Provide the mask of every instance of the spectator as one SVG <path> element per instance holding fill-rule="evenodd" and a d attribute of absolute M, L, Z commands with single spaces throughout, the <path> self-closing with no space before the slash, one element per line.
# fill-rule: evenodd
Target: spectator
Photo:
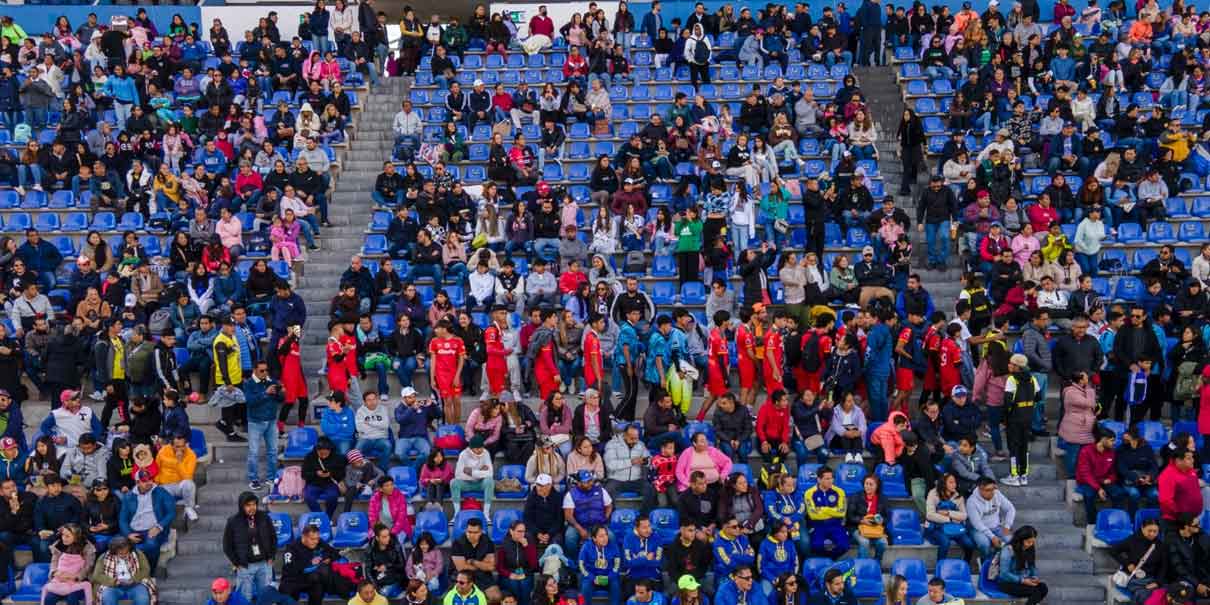
<path fill-rule="evenodd" d="M 1081 448 L 1078 458 L 1076 474 L 1077 484 L 1076 491 L 1082 496 L 1086 517 L 1086 525 L 1095 523 L 1097 501 L 1111 502 L 1117 508 L 1129 508 L 1132 514 L 1137 505 L 1136 501 L 1127 501 L 1127 493 L 1119 483 L 1115 463 L 1116 453 L 1113 446 L 1116 436 L 1108 430 L 1096 425 L 1093 430 L 1094 442 Z"/>
<path fill-rule="evenodd" d="M 497 602 L 500 598 L 500 592 L 496 582 L 496 549 L 490 538 L 486 536 L 482 521 L 476 518 L 468 519 L 464 535 L 453 542 L 450 551 L 450 558 L 460 582 L 464 575 L 469 577 L 477 588 L 490 598 L 494 597 Z"/>
<path fill-rule="evenodd" d="M 400 595 L 410 582 L 406 574 L 408 566 L 402 545 L 389 526 L 372 522 L 371 539 L 364 556 L 364 563 L 367 568 L 368 579 L 373 582 L 377 590 L 384 595 Z M 374 510 L 372 504 L 370 510 Z"/>
<path fill-rule="evenodd" d="M 123 537 L 118 537 L 108 543 L 108 550 L 97 559 L 91 575 L 91 582 L 96 587 L 104 605 L 112 605 L 127 599 L 136 605 L 141 605 L 151 602 L 151 592 L 155 582 L 151 577 L 149 562 L 144 554 L 132 548 L 130 541 Z"/>
<path fill-rule="evenodd" d="M 1000 564 L 997 582 L 1002 591 L 1013 596 L 1026 598 L 1027 605 L 1035 605 L 1045 599 L 1048 592 L 1047 584 L 1037 577 L 1036 550 L 1037 532 L 1032 526 L 1026 525 L 1014 531 L 1010 542 L 1001 548 L 999 558 Z"/>
<path fill-rule="evenodd" d="M 1125 588 L 1133 598 L 1146 600 L 1153 590 L 1157 589 L 1167 576 L 1167 560 L 1168 552 L 1167 545 L 1159 541 L 1160 533 L 1160 525 L 1158 519 L 1146 519 L 1141 522 L 1139 528 L 1130 536 L 1113 548 L 1114 559 L 1119 562 L 1120 568 L 1128 574 L 1130 579 Z"/>
<path fill-rule="evenodd" d="M 563 499 L 562 506 L 564 519 L 567 525 L 564 538 L 564 543 L 570 552 L 579 552 L 581 543 L 593 537 L 588 530 L 600 526 L 606 526 L 612 515 L 613 507 L 613 497 L 599 482 L 591 471 L 582 470 L 573 475 L 574 480 Z"/>
<path fill-rule="evenodd" d="M 238 588 L 246 600 L 252 602 L 268 587 L 273 575 L 272 565 L 277 551 L 277 538 L 273 523 L 268 514 L 259 509 L 257 496 L 251 492 L 245 492 L 240 495 L 238 509 L 226 522 L 222 540 L 224 553 L 236 571 Z M 129 552 L 129 542 L 125 545 Z M 144 564 L 138 567 L 145 569 Z"/>
<path fill-rule="evenodd" d="M 484 495 L 483 508 L 484 514 L 490 516 L 491 505 L 494 498 L 494 474 L 492 457 L 486 449 L 483 437 L 479 435 L 475 435 L 470 439 L 466 449 L 459 454 L 453 479 L 450 483 L 450 489 L 455 515 L 461 510 L 462 502 L 461 492 L 465 490 L 482 491 Z"/>
<path fill-rule="evenodd" d="M 320 512 L 320 504 L 323 503 L 324 510 L 330 518 L 334 518 L 340 496 L 345 490 L 346 461 L 344 456 L 339 453 L 330 438 L 325 436 L 319 438 L 314 449 L 305 456 L 302 466 L 302 474 L 305 485 L 304 498 L 310 512 Z"/>
<path fill-rule="evenodd" d="M 869 558 L 873 546 L 873 558 L 880 563 L 888 544 L 887 524 L 890 518 L 887 503 L 882 494 L 881 480 L 875 476 L 868 476 L 862 481 L 862 493 L 847 502 L 846 525 L 850 527 L 851 534 L 858 547 L 858 557 Z"/>
<path fill-rule="evenodd" d="M 332 566 L 341 556 L 339 551 L 321 539 L 317 527 L 309 525 L 301 530 L 301 535 L 285 549 L 284 560 L 279 587 L 280 592 L 295 599 L 301 599 L 305 593 L 309 605 L 321 605 L 325 594 L 333 594 L 342 598 L 353 593 L 355 587 L 353 583 L 335 571 Z"/>
<path fill-rule="evenodd" d="M 175 498 L 180 498 L 183 503 L 186 516 L 189 521 L 196 521 L 198 517 L 196 510 L 196 485 L 193 480 L 197 463 L 196 455 L 189 446 L 189 436 L 184 434 L 172 435 L 172 444 L 160 448 L 156 456 L 156 463 L 159 469 L 155 479 L 157 484 Z"/>
<path fill-rule="evenodd" d="M 602 588 L 608 592 L 611 604 L 621 602 L 621 577 L 622 555 L 621 550 L 615 543 L 606 527 L 598 525 L 591 528 L 590 535 L 591 541 L 585 541 L 580 548 L 577 559 L 580 576 L 580 593 L 584 596 L 590 596 Z"/>
<path fill-rule="evenodd" d="M 1122 436 L 1122 444 L 1117 448 L 1116 467 L 1120 482 L 1131 502 L 1136 504 L 1143 502 L 1153 503 L 1158 502 L 1158 490 L 1155 483 L 1159 473 L 1156 456 L 1150 445 L 1139 434 L 1138 427 L 1134 426 L 1127 430 Z"/>
<path fill-rule="evenodd" d="M 835 558 L 847 552 L 849 544 L 848 535 L 844 528 L 844 520 L 847 509 L 845 492 L 834 486 L 834 474 L 830 468 L 824 467 L 817 470 L 817 485 L 807 489 L 803 496 L 807 516 L 811 530 L 811 552 Z"/>
<path fill-rule="evenodd" d="M 136 488 L 123 495 L 119 524 L 120 530 L 148 559 L 150 573 L 154 574 L 159 556 L 160 548 L 169 536 L 169 531 L 175 518 L 175 501 L 170 493 L 155 483 L 151 473 L 146 470 L 140 470 L 135 473 Z M 42 527 L 47 526 L 44 519 Z M 51 491 L 48 484 L 48 496 Z"/>
<path fill-rule="evenodd" d="M 975 546 L 979 550 L 981 558 L 986 558 L 1003 547 L 1005 539 L 1012 535 L 1012 524 L 1015 518 L 1016 510 L 1012 503 L 997 489 L 995 480 L 990 478 L 980 479 L 975 490 L 966 500 L 966 506 L 969 535 Z"/>
<path fill-rule="evenodd" d="M 56 532 L 58 540 L 50 546 L 51 558 L 49 569 L 51 578 L 42 588 L 42 600 L 48 603 L 57 601 L 52 595 L 63 597 L 72 602 L 78 602 L 82 599 L 90 603 L 93 587 L 88 579 L 96 559 L 96 548 L 85 538 L 83 530 L 77 523 L 70 523 L 60 527 Z"/>
<path fill-rule="evenodd" d="M 608 479 L 605 483 L 605 490 L 614 494 L 637 491 L 643 499 L 643 509 L 655 508 L 656 493 L 654 487 L 646 478 L 646 469 L 650 457 L 648 447 L 640 441 L 638 427 L 631 425 L 622 432 L 614 435 L 605 448 L 604 463 Z"/>
<path fill-rule="evenodd" d="M 371 461 L 366 459 L 358 449 L 351 449 L 345 456 L 347 462 L 344 483 L 345 504 L 344 509 L 345 513 L 351 511 L 354 501 L 371 495 L 380 478 L 386 475 Z"/>
<path fill-rule="evenodd" d="M 1162 519 L 1170 523 L 1177 520 L 1182 514 L 1199 515 L 1203 509 L 1201 491 L 1196 466 L 1196 452 L 1182 449 L 1175 452 L 1169 462 L 1160 473 L 1158 479 L 1159 506 Z"/>

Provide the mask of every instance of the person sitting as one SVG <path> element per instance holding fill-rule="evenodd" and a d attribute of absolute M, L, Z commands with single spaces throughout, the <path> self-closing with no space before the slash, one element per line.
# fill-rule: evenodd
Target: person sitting
<path fill-rule="evenodd" d="M 482 491 L 484 495 L 483 510 L 485 515 L 490 515 L 491 504 L 494 499 L 493 460 L 485 446 L 483 436 L 476 435 L 470 439 L 467 447 L 459 455 L 456 464 L 454 478 L 450 483 L 451 496 L 455 515 L 461 510 L 461 493 L 465 490 L 475 490 Z"/>
<path fill-rule="evenodd" d="M 946 585 L 945 580 L 939 577 L 934 577 L 927 583 L 926 593 L 917 600 L 915 605 L 942 605 L 957 602 L 958 599 L 945 591 Z"/>
<path fill-rule="evenodd" d="M 738 571 L 742 567 L 749 567 L 756 562 L 756 554 L 749 541 L 747 536 L 741 529 L 738 522 L 733 516 L 723 520 L 714 538 L 713 544 L 714 562 L 714 572 L 716 577 L 721 578 Z"/>
<path fill-rule="evenodd" d="M 744 603 L 748 605 L 766 605 L 766 598 L 764 592 L 756 588 L 755 579 L 755 571 L 750 563 L 737 566 L 722 582 L 715 597 L 717 603 Z"/>
<path fill-rule="evenodd" d="M 368 506 L 369 526 L 373 528 L 382 525 L 390 529 L 393 536 L 399 536 L 408 537 L 412 535 L 412 525 L 408 512 L 407 496 L 396 486 L 393 478 L 387 474 L 377 478 L 377 487 L 370 499 Z M 376 529 L 371 529 L 371 537 L 376 533 Z"/>
<path fill-rule="evenodd" d="M 976 438 L 972 435 L 965 435 L 959 439 L 957 450 L 951 457 L 951 470 L 958 479 L 958 491 L 967 496 L 974 490 L 977 483 L 980 479 L 986 477 L 995 479 L 995 474 L 988 461 L 988 456 L 981 446 L 977 445 Z"/>
<path fill-rule="evenodd" d="M 656 499 L 656 491 L 646 476 L 646 468 L 650 455 L 648 447 L 640 440 L 638 426 L 630 425 L 624 431 L 615 434 L 605 447 L 604 462 L 608 479 L 604 485 L 610 493 L 638 492 L 642 498 L 642 510 L 649 510 L 655 507 Z"/>
<path fill-rule="evenodd" d="M 33 528 L 39 540 L 33 544 L 34 562 L 49 562 L 51 558 L 50 546 L 54 541 L 57 529 L 69 523 L 79 522 L 83 517 L 83 510 L 79 500 L 74 496 L 64 493 L 64 481 L 58 474 L 48 474 L 42 477 L 46 492 L 37 502 L 34 509 L 33 520 Z"/>
<path fill-rule="evenodd" d="M 578 553 L 581 541 L 590 539 L 589 528 L 607 525 L 613 510 L 613 500 L 611 494 L 597 481 L 593 472 L 585 469 L 577 472 L 563 499 L 563 513 L 567 526 L 565 533 L 564 542 L 568 552 Z"/>
<path fill-rule="evenodd" d="M 156 456 L 156 461 L 159 471 L 155 477 L 156 483 L 175 498 L 180 498 L 183 503 L 186 517 L 191 521 L 199 519 L 196 510 L 196 485 L 193 479 L 197 463 L 196 455 L 189 446 L 189 436 L 185 434 L 177 434 L 172 437 L 171 446 L 161 447 Z"/>
<path fill-rule="evenodd" d="M 495 602 L 500 601 L 500 593 L 496 583 L 496 547 L 485 533 L 483 522 L 477 518 L 470 518 L 467 523 L 464 534 L 453 542 L 450 551 L 450 561 L 459 575 L 468 574 L 473 583 Z"/>
<path fill-rule="evenodd" d="M 1150 518 L 1140 522 L 1139 527 L 1132 535 L 1113 547 L 1113 557 L 1120 564 L 1120 569 L 1131 575 L 1125 589 L 1132 596 L 1136 602 L 1146 601 L 1148 596 L 1166 579 L 1168 568 L 1168 552 L 1167 545 L 1160 541 L 1160 525 L 1158 519 Z"/>
<path fill-rule="evenodd" d="M 344 456 L 335 455 L 335 447 L 331 439 L 325 436 L 319 438 L 314 449 L 304 457 L 302 468 L 302 476 L 305 483 L 304 500 L 311 512 L 320 512 L 320 504 L 323 503 L 324 510 L 330 518 L 335 517 L 339 499 L 345 489 L 344 480 L 346 472 L 346 460 Z"/>
<path fill-rule="evenodd" d="M 371 539 L 363 556 L 363 563 L 366 569 L 366 574 L 382 594 L 390 596 L 401 594 L 409 582 L 406 574 L 407 568 L 407 560 L 401 543 L 389 526 L 378 523 L 371 523 Z"/>
<path fill-rule="evenodd" d="M 85 511 L 84 524 L 93 540 L 99 549 L 104 549 L 112 538 L 117 535 L 120 504 L 118 497 L 113 494 L 104 477 L 93 480 L 85 502 Z"/>
<path fill-rule="evenodd" d="M 822 583 L 825 590 L 814 592 L 807 605 L 858 605 L 858 600 L 852 591 L 845 573 L 839 569 L 833 568 L 827 570 L 824 574 Z"/>
<path fill-rule="evenodd" d="M 42 588 L 41 602 L 49 605 L 59 601 L 50 595 L 62 596 L 70 603 L 77 604 L 82 599 L 87 605 L 91 605 L 93 588 L 88 579 L 96 558 L 96 551 L 92 543 L 85 538 L 83 529 L 77 523 L 68 523 L 59 528 L 56 533 L 59 539 L 49 548 L 52 554 L 49 568 L 50 572 L 50 580 Z"/>
<path fill-rule="evenodd" d="M 774 481 L 775 491 L 765 500 L 765 515 L 773 526 L 784 524 L 789 526 L 789 538 L 794 540 L 797 552 L 800 558 L 806 558 L 810 552 L 810 539 L 806 524 L 805 507 L 802 499 L 797 495 L 797 481 L 794 475 L 787 473 L 783 473 L 776 476 Z"/>
<path fill-rule="evenodd" d="M 150 573 L 150 565 L 144 553 L 135 550 L 126 538 L 119 536 L 109 542 L 107 551 L 98 558 L 92 572 L 91 580 L 100 595 L 102 605 L 116 605 L 121 601 L 128 600 L 137 605 L 150 602 L 151 589 L 155 585 Z"/>
<path fill-rule="evenodd" d="M 863 479 L 861 493 L 847 501 L 846 521 L 853 539 L 858 544 L 858 557 L 869 558 L 873 547 L 873 558 L 881 562 L 888 544 L 886 524 L 889 520 L 889 510 L 886 499 L 882 494 L 882 484 L 878 477 L 870 475 Z"/>
<path fill-rule="evenodd" d="M 354 594 L 348 601 L 348 605 L 388 605 L 387 597 L 379 593 L 375 583 L 367 579 L 362 579 L 357 585 Z M 356 31 L 353 35 L 357 35 Z"/>
<path fill-rule="evenodd" d="M 608 528 L 601 526 L 595 526 L 589 531 L 591 539 L 582 543 L 577 558 L 580 577 L 580 593 L 583 598 L 589 598 L 598 590 L 606 590 L 609 595 L 609 603 L 621 603 L 621 581 L 620 574 L 622 563 L 622 553 L 611 537 Z"/>
<path fill-rule="evenodd" d="M 136 545 L 135 548 L 142 552 L 148 559 L 150 573 L 154 574 L 159 556 L 160 548 L 167 539 L 176 514 L 175 507 L 175 500 L 169 492 L 156 484 L 150 472 L 141 469 L 135 473 L 136 488 L 123 495 L 119 524 L 120 532 Z"/>
<path fill-rule="evenodd" d="M 474 582 L 470 573 L 465 571 L 459 571 L 456 575 L 453 588 L 446 594 L 443 603 L 460 603 L 468 605 L 477 604 L 484 604 L 488 603 L 488 599 L 484 593 Z"/>
<path fill-rule="evenodd" d="M 332 594 L 343 598 L 352 593 L 356 587 L 351 581 L 333 570 L 332 564 L 342 557 L 339 551 L 321 539 L 318 526 L 308 525 L 302 529 L 300 536 L 285 549 L 278 591 L 297 600 L 305 594 L 309 605 L 322 605 L 325 594 Z"/>
<path fill-rule="evenodd" d="M 357 449 L 351 449 L 346 454 L 346 469 L 344 481 L 344 512 L 350 512 L 354 502 L 359 500 L 363 496 L 372 495 L 373 490 L 380 478 L 384 477 L 385 473 L 369 460 Z"/>
<path fill-rule="evenodd" d="M 966 507 L 968 518 L 968 532 L 982 558 L 988 558 L 1004 544 L 1003 539 L 1011 535 L 1011 527 L 1015 518 L 1016 510 L 1012 503 L 998 490 L 996 480 L 989 478 L 984 478 L 979 480 L 975 491 L 967 498 Z"/>
<path fill-rule="evenodd" d="M 1095 523 L 1097 501 L 1111 502 L 1116 508 L 1128 508 L 1132 515 L 1138 504 L 1134 501 L 1128 501 L 1126 490 L 1118 482 L 1118 476 L 1114 462 L 1116 453 L 1113 447 L 1116 436 L 1112 431 L 1098 425 L 1093 428 L 1094 443 L 1083 446 L 1078 456 L 1076 474 L 1077 485 L 1075 490 L 1082 496 L 1085 515 L 1085 523 L 1090 525 Z"/>
<path fill-rule="evenodd" d="M 822 467 L 817 473 L 817 484 L 806 491 L 803 496 L 807 516 L 810 520 L 811 534 L 810 552 L 835 559 L 847 552 L 849 547 L 849 539 L 844 527 L 844 521 L 847 509 L 845 492 L 834 486 L 834 473 L 829 467 Z"/>
<path fill-rule="evenodd" d="M 1048 593 L 1048 586 L 1037 577 L 1038 571 L 1036 565 L 1036 552 L 1037 532 L 1032 526 L 1026 525 L 1016 530 L 1013 534 L 1010 542 L 1001 548 L 999 558 L 999 574 L 996 579 L 999 589 L 1010 596 L 1026 598 L 1026 605 L 1037 605 L 1045 599 Z"/>
<path fill-rule="evenodd" d="M 794 574 L 798 568 L 797 548 L 790 543 L 791 537 L 791 524 L 784 522 L 773 526 L 766 538 L 760 544 L 759 553 L 756 566 L 760 571 L 762 588 L 767 593 L 772 593 L 776 580 L 784 574 Z"/>
<path fill-rule="evenodd" d="M 1158 490 L 1156 486 L 1156 479 L 1159 473 L 1159 469 L 1153 448 L 1140 436 L 1137 426 L 1129 429 L 1122 435 L 1122 444 L 1118 447 L 1115 465 L 1120 483 L 1131 501 L 1137 504 L 1143 502 L 1154 503 L 1158 501 Z"/>

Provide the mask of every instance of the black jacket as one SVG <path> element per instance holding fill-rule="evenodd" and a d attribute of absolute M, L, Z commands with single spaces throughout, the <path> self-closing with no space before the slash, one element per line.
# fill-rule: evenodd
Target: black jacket
<path fill-rule="evenodd" d="M 324 486 L 329 482 L 339 483 L 344 480 L 346 465 L 345 457 L 334 451 L 321 464 L 316 450 L 312 450 L 304 459 L 301 470 L 304 481 L 308 485 Z M 330 477 L 321 477 L 317 474 L 321 469 L 330 472 Z"/>
<path fill-rule="evenodd" d="M 328 559 L 333 562 L 338 560 L 341 556 L 339 551 L 327 543 L 321 540 L 313 550 L 304 546 L 300 540 L 296 540 L 286 547 L 284 559 L 285 563 L 282 568 L 281 577 L 281 583 L 285 585 L 306 585 L 311 582 L 306 578 L 314 570 L 308 570 L 312 565 L 312 559 L 318 557 L 322 559 Z"/>
<path fill-rule="evenodd" d="M 26 536 L 32 533 L 34 525 L 34 513 L 37 497 L 28 490 L 19 494 L 18 498 L 19 504 L 18 511 L 14 514 L 7 502 L 0 504 L 0 532 L 10 533 L 20 537 Z"/>
<path fill-rule="evenodd" d="M 85 525 L 90 527 L 104 523 L 108 528 L 101 532 L 104 535 L 115 535 L 119 530 L 119 524 L 120 502 L 118 497 L 111 493 L 104 501 L 97 501 L 90 497 L 85 504 Z"/>
<path fill-rule="evenodd" d="M 556 540 L 561 536 L 564 528 L 564 518 L 562 504 L 564 495 L 556 489 L 552 489 L 549 495 L 544 498 L 538 494 L 537 489 L 531 489 L 526 499 L 523 515 L 523 519 L 527 527 L 534 533 L 548 533 Z"/>
<path fill-rule="evenodd" d="M 1210 583 L 1210 537 L 1200 533 L 1188 539 L 1181 538 L 1178 532 L 1173 531 L 1169 533 L 1165 541 L 1167 548 L 1168 582 L 1184 581 L 1194 586 Z"/>
<path fill-rule="evenodd" d="M 392 535 L 389 544 L 383 549 L 379 548 L 376 541 L 372 539 L 364 554 L 365 576 L 379 588 L 391 585 L 406 585 L 408 579 L 406 575 L 407 560 L 400 543 L 396 536 Z M 381 565 L 382 569 L 378 569 Z"/>
<path fill-rule="evenodd" d="M 1116 358 L 1116 362 L 1121 368 L 1125 368 L 1143 358 L 1159 363 L 1163 360 L 1161 349 L 1151 326 L 1146 323 L 1142 326 L 1124 325 L 1115 336 L 1113 352 Z"/>
<path fill-rule="evenodd" d="M 256 501 L 256 496 L 250 492 L 244 492 L 240 497 L 239 510 L 227 520 L 223 537 L 223 551 L 229 561 L 236 567 L 244 567 L 251 563 L 262 561 L 273 561 L 276 554 L 276 535 L 272 521 L 266 512 L 258 509 L 251 518 L 251 523 L 255 528 L 249 527 L 250 520 L 242 510 L 245 502 Z"/>
<path fill-rule="evenodd" d="M 922 192 L 916 206 L 916 217 L 917 223 L 938 223 L 953 220 L 959 217 L 958 201 L 952 190 L 948 187 L 943 186 L 935 192 L 930 188 L 925 188 Z"/>
<path fill-rule="evenodd" d="M 1163 543 L 1158 540 L 1154 542 L 1149 541 L 1142 537 L 1139 533 L 1135 533 L 1113 548 L 1113 556 L 1122 568 L 1133 565 L 1137 566 L 1149 549 L 1153 549 L 1142 567 L 1144 576 L 1163 583 L 1168 574 L 1168 552 Z"/>
<path fill-rule="evenodd" d="M 686 547 L 678 537 L 664 547 L 664 568 L 671 577 L 678 578 L 686 574 L 690 575 L 700 580 L 710 571 L 713 563 L 713 554 L 709 545 L 703 541 L 695 539 Z"/>

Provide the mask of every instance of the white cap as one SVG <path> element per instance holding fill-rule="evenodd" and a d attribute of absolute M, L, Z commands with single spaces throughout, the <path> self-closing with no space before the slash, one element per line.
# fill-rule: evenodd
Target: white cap
<path fill-rule="evenodd" d="M 137 302 L 138 300 L 136 296 L 132 293 L 128 293 L 125 297 L 125 306 L 130 307 L 137 306 Z"/>
<path fill-rule="evenodd" d="M 553 478 L 548 474 L 543 473 L 537 476 L 535 480 L 535 485 L 542 486 L 548 486 L 553 484 Z"/>
<path fill-rule="evenodd" d="M 480 86 L 484 85 L 484 81 L 481 79 L 477 79 L 473 81 L 473 86 L 477 87 Z"/>
<path fill-rule="evenodd" d="M 414 388 L 410 387 L 404 387 L 401 391 L 400 398 L 406 398 L 412 396 L 416 396 L 416 392 Z"/>

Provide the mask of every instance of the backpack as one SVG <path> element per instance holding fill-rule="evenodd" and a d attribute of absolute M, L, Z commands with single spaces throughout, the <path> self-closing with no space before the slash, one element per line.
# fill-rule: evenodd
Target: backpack
<path fill-rule="evenodd" d="M 300 466 L 294 465 L 285 468 L 278 479 L 275 487 L 277 494 L 283 497 L 296 500 L 302 497 L 305 489 L 305 483 L 302 477 L 302 471 Z"/>
<path fill-rule="evenodd" d="M 820 336 L 818 332 L 812 331 L 811 335 L 807 338 L 803 345 L 802 351 L 801 366 L 806 372 L 811 373 L 818 372 L 821 366 L 820 355 Z"/>
<path fill-rule="evenodd" d="M 149 332 L 153 335 L 163 335 L 172 331 L 171 312 L 167 307 L 158 309 L 151 315 L 148 325 Z"/>
<path fill-rule="evenodd" d="M 1177 367 L 1177 377 L 1173 393 L 1173 399 L 1177 401 L 1185 401 L 1192 400 L 1197 394 L 1200 381 L 1197 371 L 1198 363 L 1194 361 L 1184 361 Z"/>
<path fill-rule="evenodd" d="M 762 489 L 769 490 L 776 489 L 777 476 L 788 474 L 787 468 L 779 457 L 774 457 L 772 461 L 765 464 L 761 467 L 759 479 Z"/>
<path fill-rule="evenodd" d="M 641 274 L 646 272 L 647 260 L 645 254 L 641 251 L 628 251 L 624 257 L 623 270 L 624 273 L 639 273 Z"/>
<path fill-rule="evenodd" d="M 701 65 L 708 64 L 710 59 L 710 50 L 704 38 L 695 42 L 693 57 L 694 63 Z"/>
<path fill-rule="evenodd" d="M 25 123 L 21 123 L 16 125 L 13 131 L 12 140 L 14 144 L 25 145 L 31 138 L 31 128 L 29 124 Z"/>

